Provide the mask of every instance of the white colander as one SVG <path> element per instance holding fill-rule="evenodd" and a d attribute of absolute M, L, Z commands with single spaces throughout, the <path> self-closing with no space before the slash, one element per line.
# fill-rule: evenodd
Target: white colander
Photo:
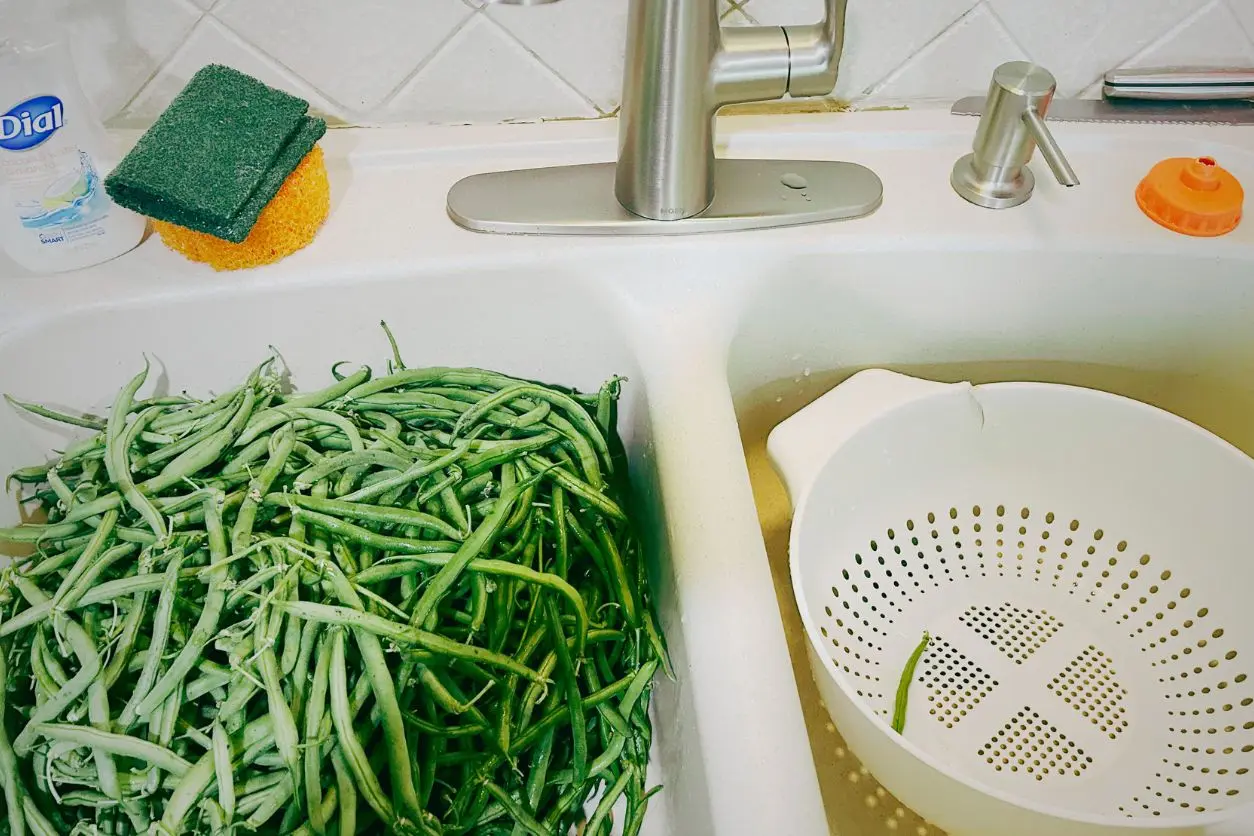
<path fill-rule="evenodd" d="M 934 824 L 958 836 L 1083 836 L 1151 831 L 1158 833 L 1254 836 L 1254 526 L 1254 461 L 1221 440 L 1176 416 L 1128 399 L 1074 387 L 1026 383 L 942 385 L 875 369 L 857 374 L 775 429 L 767 442 L 770 456 L 786 482 L 795 510 L 790 547 L 793 587 L 806 631 L 811 667 L 827 708 L 851 748 L 890 791 Z M 926 629 L 933 638 L 909 689 L 906 732 L 899 736 L 889 728 L 900 675 Z"/>

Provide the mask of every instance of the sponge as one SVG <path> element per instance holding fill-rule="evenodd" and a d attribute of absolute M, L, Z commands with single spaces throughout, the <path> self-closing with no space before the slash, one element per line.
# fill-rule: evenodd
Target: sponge
<path fill-rule="evenodd" d="M 228 67 L 212 64 L 200 70 L 106 180 L 106 189 L 116 203 L 151 218 L 236 243 L 244 243 L 265 208 L 327 130 L 325 121 L 307 116 L 308 103 Z"/>
<path fill-rule="evenodd" d="M 248 236 L 238 244 L 215 236 L 163 221 L 154 220 L 154 228 L 167 246 L 194 261 L 206 263 L 218 270 L 232 270 L 258 266 L 275 262 L 307 245 L 313 240 L 329 211 L 330 196 L 328 179 L 321 148 L 315 146 L 283 183 L 277 194 L 263 210 Z"/>

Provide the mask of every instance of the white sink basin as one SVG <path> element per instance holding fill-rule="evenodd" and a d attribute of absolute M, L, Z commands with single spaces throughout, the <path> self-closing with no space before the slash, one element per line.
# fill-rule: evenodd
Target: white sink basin
<path fill-rule="evenodd" d="M 1254 132 L 1232 129 L 1058 124 L 1054 129 L 1083 183 L 1065 191 L 1044 175 L 1028 205 L 994 212 L 965 204 L 948 186 L 949 167 L 969 146 L 976 122 L 935 112 L 725 120 L 724 155 L 847 159 L 870 167 L 885 181 L 885 205 L 870 219 L 793 229 L 672 239 L 484 237 L 458 229 L 444 216 L 444 194 L 453 181 L 478 171 L 612 159 L 615 127 L 609 123 L 332 133 L 326 141 L 335 189 L 333 216 L 315 245 L 274 267 L 232 275 L 194 268 L 152 240 L 122 259 L 79 273 L 33 279 L 0 261 L 0 391 L 56 404 L 99 409 L 140 364 L 145 351 L 167 373 L 170 388 L 203 391 L 232 382 L 273 344 L 308 389 L 322 384 L 334 360 L 379 362 L 387 352 L 376 322 L 389 320 L 411 364 L 472 364 L 589 388 L 615 372 L 630 377 L 621 417 L 657 569 L 663 621 L 680 677 L 656 691 L 656 776 L 667 788 L 651 811 L 646 833 L 689 836 L 930 831 L 881 791 L 826 729 L 805 673 L 799 690 L 790 655 L 799 635 L 780 554 L 767 555 L 754 501 L 757 488 L 768 533 L 787 524 L 775 495 L 751 444 L 748 467 L 740 439 L 765 435 L 765 428 L 857 367 L 877 365 L 989 376 L 1047 374 L 1157 401 L 1254 450 L 1254 223 L 1218 240 L 1187 239 L 1157 227 L 1139 213 L 1131 197 L 1136 182 L 1159 158 L 1210 154 L 1248 184 L 1254 184 Z M 46 428 L 0 410 L 0 470 L 31 462 L 58 440 Z M 1254 822 L 1235 822 L 1228 836 L 1254 833 Z"/>

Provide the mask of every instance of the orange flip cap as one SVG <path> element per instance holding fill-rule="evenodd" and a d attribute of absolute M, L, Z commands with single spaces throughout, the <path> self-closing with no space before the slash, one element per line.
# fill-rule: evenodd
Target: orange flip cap
<path fill-rule="evenodd" d="M 1136 192 L 1137 204 L 1148 217 L 1168 229 L 1191 236 L 1210 237 L 1226 234 L 1238 225 L 1242 216 L 1244 192 L 1240 182 L 1229 172 L 1221 168 L 1212 157 L 1167 159 L 1156 164 L 1138 186 Z"/>

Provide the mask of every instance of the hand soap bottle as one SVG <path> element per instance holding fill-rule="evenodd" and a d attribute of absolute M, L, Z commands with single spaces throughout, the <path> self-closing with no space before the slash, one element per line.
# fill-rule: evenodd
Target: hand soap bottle
<path fill-rule="evenodd" d="M 116 257 L 135 247 L 144 235 L 145 219 L 114 204 L 103 189 L 103 178 L 117 161 L 107 133 L 88 105 L 75 72 L 66 35 L 56 23 L 53 10 L 61 5 L 47 0 L 0 0 L 0 245 L 13 260 L 34 273 L 77 269 Z"/>

